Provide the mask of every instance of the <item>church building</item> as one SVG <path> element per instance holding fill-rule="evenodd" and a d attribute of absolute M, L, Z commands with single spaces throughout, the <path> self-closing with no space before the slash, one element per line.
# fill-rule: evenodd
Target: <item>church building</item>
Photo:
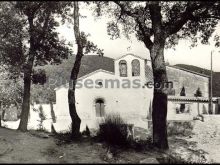
<path fill-rule="evenodd" d="M 99 124 L 106 115 L 114 113 L 119 114 L 127 123 L 132 124 L 138 127 L 147 128 L 147 122 L 150 117 L 153 95 L 153 77 L 151 65 L 151 61 L 133 54 L 126 54 L 107 63 L 103 63 L 101 68 L 94 70 L 87 68 L 86 71 L 81 69 L 82 74 L 78 75 L 78 80 L 76 86 L 76 106 L 77 112 L 81 120 L 81 131 L 85 129 L 86 125 L 90 128 L 97 128 Z M 170 89 L 169 96 L 173 98 L 186 97 L 195 97 L 196 91 L 199 90 L 202 95 L 201 97 L 207 98 L 209 94 L 209 77 L 198 73 L 171 66 L 167 66 L 168 84 Z M 71 120 L 69 113 L 68 102 L 68 83 L 56 88 L 56 106 L 55 111 L 57 119 L 53 126 L 58 132 L 70 128 Z M 173 116 L 173 111 L 176 115 L 176 110 L 180 104 L 172 103 L 172 105 L 168 102 L 168 119 Z M 99 65 L 98 62 L 102 64 L 102 59 L 107 57 L 95 56 L 93 57 L 97 59 L 97 63 L 93 65 Z M 188 101 L 185 108 L 189 108 L 190 104 Z M 86 56 L 82 57 L 86 59 Z M 180 110 L 182 113 L 184 110 Z"/>

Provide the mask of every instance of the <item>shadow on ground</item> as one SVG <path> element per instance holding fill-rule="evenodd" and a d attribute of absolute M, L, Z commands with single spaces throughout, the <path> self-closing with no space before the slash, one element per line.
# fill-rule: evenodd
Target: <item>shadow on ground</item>
<path fill-rule="evenodd" d="M 198 160 L 197 162 L 203 162 L 203 157 L 206 153 L 200 150 L 195 150 L 196 142 L 190 142 L 182 138 L 169 138 L 170 150 L 166 152 L 162 152 L 149 145 L 149 142 L 144 141 L 144 140 L 139 143 L 135 143 L 132 147 L 128 148 L 116 148 L 118 147 L 110 148 L 103 143 L 98 142 L 91 138 L 83 138 L 80 140 L 74 142 L 69 140 L 68 136 L 58 137 L 48 133 L 33 131 L 28 132 L 24 133 L 17 131 L 4 128 L 0 128 L 0 163 L 158 163 L 179 163 L 192 162 Z M 143 133 L 143 137 L 147 135 Z"/>

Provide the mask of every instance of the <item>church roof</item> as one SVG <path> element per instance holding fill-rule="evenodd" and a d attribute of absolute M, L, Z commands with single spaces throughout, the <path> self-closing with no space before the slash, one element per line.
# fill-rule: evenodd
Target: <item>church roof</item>
<path fill-rule="evenodd" d="M 85 55 L 87 56 L 83 56 L 82 59 L 80 69 L 78 76 L 78 78 L 82 77 L 88 74 L 100 69 L 105 70 L 110 72 L 114 72 L 114 59 L 108 57 L 95 55 Z"/>
<path fill-rule="evenodd" d="M 188 69 L 175 65 L 173 66 L 168 65 L 170 66 L 166 66 L 169 67 L 181 70 L 194 74 L 205 77 L 208 77 L 209 79 L 210 76 L 206 74 L 201 73 Z"/>
<path fill-rule="evenodd" d="M 114 74 L 115 73 L 114 66 L 114 61 L 115 59 L 108 57 L 104 56 L 92 55 L 86 55 L 82 57 L 82 59 L 79 74 L 78 73 L 78 78 L 83 78 L 88 76 L 99 71 L 105 71 L 108 73 Z M 145 73 L 147 80 L 148 81 L 152 81 L 153 79 L 152 69 L 147 65 L 145 65 Z M 72 68 L 72 63 L 70 67 L 69 65 L 71 64 L 67 63 L 65 64 L 61 64 L 65 66 L 62 67 L 63 70 L 61 75 L 60 76 L 66 72 L 70 73 Z M 60 82 L 62 83 L 57 84 L 55 88 L 57 89 L 63 86 L 66 86 L 68 81 L 64 81 L 65 83 Z M 69 74 L 65 79 L 69 80 Z M 72 57 L 70 61 L 75 61 Z M 140 57 L 138 58 L 142 59 L 141 57 L 137 56 L 135 57 Z M 125 56 L 129 55 L 130 54 L 126 54 Z M 65 70 L 64 67 L 67 67 Z"/>
<path fill-rule="evenodd" d="M 78 78 L 81 78 L 87 75 L 88 74 L 92 73 L 98 70 L 103 70 L 114 73 L 115 72 L 114 67 L 114 61 L 115 59 L 109 57 L 94 55 L 86 55 L 88 56 L 83 56 L 79 73 Z M 149 65 L 145 65 L 145 75 L 148 81 L 152 81 L 153 79 L 153 75 L 152 70 Z M 122 58 L 128 55 L 132 55 L 138 58 L 145 60 L 145 59 L 136 55 L 131 54 L 127 54 L 123 56 L 119 57 L 121 58 L 116 58 L 118 59 Z"/>
<path fill-rule="evenodd" d="M 140 59 L 145 60 L 145 59 L 137 55 L 130 53 L 123 55 L 113 60 L 115 60 L 115 61 L 125 57 L 129 55 L 133 56 Z"/>
<path fill-rule="evenodd" d="M 79 78 L 91 73 L 100 69 L 105 70 L 109 72 L 115 72 L 114 69 L 114 61 L 118 59 L 122 58 L 128 55 L 132 55 L 141 59 L 143 59 L 143 58 L 136 55 L 130 54 L 126 54 L 116 59 L 110 58 L 110 57 L 94 55 L 89 55 L 83 56 L 79 73 L 78 78 Z M 149 65 L 145 65 L 145 74 L 147 79 L 151 81 L 152 79 L 153 81 L 153 75 L 151 67 Z M 196 74 L 205 77 L 210 77 L 204 74 L 200 73 L 187 69 L 175 66 L 167 66 L 169 67 L 181 70 L 192 73 L 192 74 Z"/>
<path fill-rule="evenodd" d="M 114 66 L 114 62 L 116 59 L 110 58 L 110 57 L 94 55 L 86 55 L 82 57 L 82 58 L 80 70 L 78 76 L 78 78 L 82 78 L 92 74 L 93 73 L 98 71 L 99 70 L 107 71 L 109 73 L 115 73 Z M 153 81 L 153 76 L 152 69 L 148 64 L 147 66 L 147 62 L 144 63 L 146 63 L 145 68 L 145 74 L 147 81 Z M 198 73 L 193 71 L 180 68 L 181 67 L 167 66 L 170 67 L 182 70 L 189 72 L 193 73 L 191 74 L 196 74 L 201 76 L 208 77 L 207 75 L 202 75 L 204 74 Z M 72 68 L 72 64 L 73 65 L 72 63 L 68 68 L 63 70 L 61 75 L 60 75 L 61 77 L 64 72 L 70 73 Z M 55 87 L 60 87 L 65 84 L 62 83 L 58 85 Z M 65 82 L 68 82 L 69 78 L 69 74 L 65 79 L 68 80 Z M 128 55 L 130 54 L 127 54 L 123 56 L 119 58 L 118 59 L 119 59 Z M 63 68 L 68 65 L 66 64 L 62 64 L 64 65 Z M 139 57 L 140 59 L 144 59 L 138 56 L 136 57 Z M 71 59 L 71 61 L 76 61 L 73 59 Z M 146 59 L 143 60 L 147 61 Z M 131 54 L 132 55 L 134 56 L 135 55 Z"/>

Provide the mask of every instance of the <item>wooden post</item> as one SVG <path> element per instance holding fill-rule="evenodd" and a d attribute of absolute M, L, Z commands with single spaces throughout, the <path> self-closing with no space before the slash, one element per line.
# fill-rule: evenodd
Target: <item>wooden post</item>
<path fill-rule="evenodd" d="M 213 51 L 211 51 L 211 76 L 210 80 L 211 78 L 210 87 L 210 111 L 212 115 L 213 113 L 213 103 L 212 99 L 213 95 L 213 85 L 212 87 L 213 83 L 213 77 L 212 64 L 212 55 Z"/>
<path fill-rule="evenodd" d="M 2 102 L 0 100 L 0 127 L 2 127 L 2 122 L 1 124 L 2 117 L 2 113 L 1 104 Z"/>

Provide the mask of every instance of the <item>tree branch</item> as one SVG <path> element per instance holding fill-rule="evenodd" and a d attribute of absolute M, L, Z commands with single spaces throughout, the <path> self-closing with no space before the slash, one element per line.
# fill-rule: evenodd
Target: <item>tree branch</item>
<path fill-rule="evenodd" d="M 79 27 L 79 9 L 78 2 L 74 2 L 74 31 L 76 42 L 78 46 L 78 53 L 79 51 L 81 55 L 82 52 L 81 52 L 83 48 L 83 47 L 82 43 L 81 38 Z"/>
<path fill-rule="evenodd" d="M 177 33 L 189 20 L 194 21 L 198 21 L 199 17 L 193 15 L 194 10 L 195 11 L 203 8 L 206 7 L 206 9 L 213 5 L 216 2 L 208 3 L 210 4 L 204 3 L 200 3 L 200 4 L 189 2 L 188 2 L 185 10 L 181 15 L 179 18 L 175 18 L 169 21 L 165 26 L 166 35 L 168 36 Z M 203 12 L 204 13 L 206 10 Z"/>
<path fill-rule="evenodd" d="M 39 38 L 41 41 L 44 41 L 46 32 L 48 29 L 49 21 L 51 14 L 51 10 L 49 9 L 47 9 L 46 13 L 46 17 L 44 23 L 44 25 L 43 25 L 41 34 Z"/>
<path fill-rule="evenodd" d="M 154 1 L 156 2 L 151 2 L 149 5 L 150 16 L 152 24 L 152 26 L 154 37 L 154 43 L 159 44 L 161 43 L 161 41 L 165 40 L 164 31 L 163 27 L 162 26 L 162 22 L 161 7 L 159 3 L 159 1 Z"/>
<path fill-rule="evenodd" d="M 138 16 L 138 12 L 136 9 L 133 13 L 131 10 L 127 10 L 124 4 L 123 4 L 118 1 L 112 1 L 119 6 L 121 10 L 121 13 L 124 14 L 125 14 L 136 19 L 140 16 Z"/>
<path fill-rule="evenodd" d="M 140 20 L 138 18 L 136 21 L 138 25 L 139 29 L 141 32 L 143 36 L 143 40 L 142 40 L 147 48 L 150 50 L 152 48 L 153 44 L 153 43 L 150 38 L 151 34 L 150 36 L 150 33 L 146 33 L 145 29 Z"/>
<path fill-rule="evenodd" d="M 120 7 L 121 11 L 121 12 L 120 16 L 124 14 L 125 15 L 127 15 L 135 19 L 136 22 L 141 33 L 143 37 L 143 39 L 142 39 L 145 45 L 148 49 L 152 49 L 151 48 L 153 44 L 150 38 L 151 35 L 150 32 L 146 31 L 146 27 L 142 21 L 140 19 L 140 15 L 137 13 L 139 13 L 137 9 L 134 9 L 132 13 L 132 10 L 130 10 L 126 9 L 126 6 L 118 1 L 112 1 Z M 146 8 L 148 3 L 146 3 L 145 9 Z"/>
<path fill-rule="evenodd" d="M 160 32 L 162 25 L 162 20 L 161 11 L 161 7 L 159 6 L 159 2 L 157 1 L 155 2 L 151 2 L 153 3 L 149 4 L 150 15 L 152 23 L 152 28 L 154 32 L 154 34 Z"/>

